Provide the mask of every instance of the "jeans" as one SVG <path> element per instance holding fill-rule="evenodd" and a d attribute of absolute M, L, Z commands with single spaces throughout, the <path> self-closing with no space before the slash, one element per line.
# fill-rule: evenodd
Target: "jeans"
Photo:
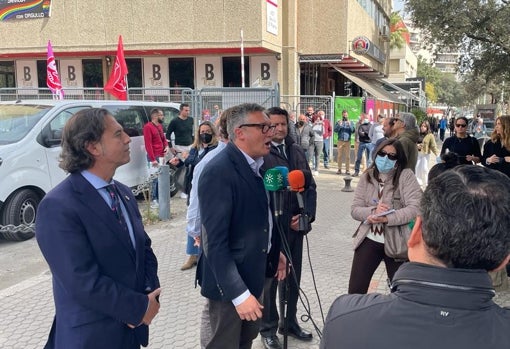
<path fill-rule="evenodd" d="M 372 148 L 372 143 L 369 142 L 367 143 L 360 142 L 359 144 L 355 165 L 355 173 L 359 173 L 360 166 L 363 154 L 363 152 L 366 152 L 366 166 L 367 168 L 371 165 L 372 159 L 371 161 L 370 155 Z"/>
<path fill-rule="evenodd" d="M 313 150 L 313 159 L 312 157 L 313 163 L 313 169 L 314 171 L 318 171 L 319 166 L 320 156 L 322 151 L 323 145 L 323 141 L 315 141 L 314 144 L 310 149 Z"/>
<path fill-rule="evenodd" d="M 330 138 L 328 138 L 323 140 L 323 155 L 324 165 L 326 168 L 329 164 L 329 158 L 330 142 Z"/>

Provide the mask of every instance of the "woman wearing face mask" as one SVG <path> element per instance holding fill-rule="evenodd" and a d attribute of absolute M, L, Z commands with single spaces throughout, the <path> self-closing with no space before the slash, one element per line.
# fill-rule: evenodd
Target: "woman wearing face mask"
<path fill-rule="evenodd" d="M 419 214 L 419 204 L 422 194 L 421 189 L 414 174 L 411 169 L 406 169 L 407 161 L 402 145 L 397 139 L 391 138 L 382 142 L 375 151 L 376 156 L 374 162 L 361 176 L 356 190 L 351 208 L 351 216 L 356 220 L 362 222 L 354 238 L 354 254 L 349 283 L 349 293 L 367 293 L 371 278 L 382 260 L 385 264 L 387 275 L 390 280 L 403 261 L 398 261 L 386 255 L 384 251 L 384 235 L 386 226 L 394 226 L 407 224 Z M 402 208 L 393 207 L 394 195 L 397 187 L 400 192 L 400 201 Z M 396 210 L 386 215 L 376 216 L 392 209 Z"/>
<path fill-rule="evenodd" d="M 189 194 L 191 190 L 191 184 L 193 176 L 193 172 L 195 167 L 204 156 L 218 145 L 218 142 L 216 130 L 212 122 L 208 121 L 204 121 L 199 126 L 195 134 L 194 142 L 191 147 L 189 154 L 186 158 L 183 163 L 177 164 L 177 166 L 186 165 L 185 187 L 184 190 L 187 195 L 189 201 Z M 198 246 L 194 246 L 194 239 L 187 235 L 187 245 L 186 252 L 189 256 L 188 260 L 184 263 L 180 270 L 186 270 L 191 268 L 197 264 L 199 250 Z"/>

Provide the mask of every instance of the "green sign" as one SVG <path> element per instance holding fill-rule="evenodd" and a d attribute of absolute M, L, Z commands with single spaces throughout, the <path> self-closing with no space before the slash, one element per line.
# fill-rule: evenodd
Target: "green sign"
<path fill-rule="evenodd" d="M 351 122 L 353 126 L 357 123 L 362 112 L 362 97 L 336 97 L 334 103 L 334 125 L 338 121 L 342 119 L 342 111 L 346 110 L 348 114 L 348 118 Z M 333 138 L 334 144 L 337 144 L 338 137 L 334 131 Z M 352 145 L 354 141 L 354 135 L 351 138 Z"/>

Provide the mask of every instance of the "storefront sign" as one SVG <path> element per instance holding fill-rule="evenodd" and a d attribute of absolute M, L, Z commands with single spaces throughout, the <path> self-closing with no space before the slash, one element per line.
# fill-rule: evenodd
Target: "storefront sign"
<path fill-rule="evenodd" d="M 354 38 L 352 42 L 352 49 L 354 53 L 361 55 L 366 55 L 378 61 L 379 62 L 384 64 L 386 60 L 386 55 L 382 52 L 380 48 L 373 44 L 367 37 L 363 36 L 359 36 Z"/>

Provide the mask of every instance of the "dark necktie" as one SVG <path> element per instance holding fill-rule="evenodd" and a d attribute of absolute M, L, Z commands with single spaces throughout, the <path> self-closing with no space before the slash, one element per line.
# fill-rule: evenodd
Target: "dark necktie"
<path fill-rule="evenodd" d="M 287 159 L 286 155 L 285 154 L 284 144 L 279 144 L 277 147 L 277 148 L 279 151 L 280 155 L 286 159 Z"/>
<path fill-rule="evenodd" d="M 129 239 L 129 242 L 132 247 L 133 243 L 130 236 L 129 237 L 129 233 L 126 221 L 121 208 L 119 196 L 115 184 L 111 184 L 105 187 L 106 190 L 110 196 L 112 202 L 111 203 L 111 209 L 117 218 L 117 219 L 119 223 L 127 234 L 126 234 Z"/>

